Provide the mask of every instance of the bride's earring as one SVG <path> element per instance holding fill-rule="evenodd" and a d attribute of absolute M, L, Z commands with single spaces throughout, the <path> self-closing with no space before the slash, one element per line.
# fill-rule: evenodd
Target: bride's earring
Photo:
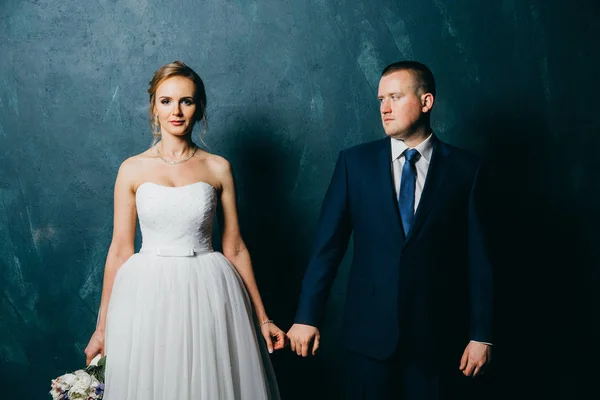
<path fill-rule="evenodd" d="M 151 127 L 155 142 L 159 140 L 160 136 L 160 126 L 159 122 L 158 115 L 155 114 L 152 121 Z"/>

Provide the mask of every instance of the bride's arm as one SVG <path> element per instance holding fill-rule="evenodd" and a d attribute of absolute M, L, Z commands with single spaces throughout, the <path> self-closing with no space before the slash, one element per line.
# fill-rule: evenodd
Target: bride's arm
<path fill-rule="evenodd" d="M 135 195 L 132 183 L 133 167 L 130 162 L 126 161 L 121 165 L 116 179 L 114 191 L 114 215 L 113 234 L 105 265 L 101 302 L 96 329 L 85 351 L 87 364 L 99 353 L 104 353 L 104 336 L 108 304 L 115 276 L 120 267 L 134 252 L 134 244 L 137 213 L 135 205 Z"/>
<path fill-rule="evenodd" d="M 254 274 L 249 253 L 241 236 L 238 218 L 235 189 L 231 168 L 227 160 L 220 158 L 217 167 L 217 173 L 221 186 L 221 194 L 220 198 L 223 212 L 223 228 L 222 245 L 223 253 L 228 260 L 231 261 L 242 278 L 251 298 L 259 323 L 266 321 L 268 317 L 261 299 Z"/>
<path fill-rule="evenodd" d="M 234 181 L 229 163 L 224 159 L 220 158 L 215 169 L 221 185 L 221 202 L 224 220 L 223 227 L 222 247 L 224 256 L 233 264 L 240 275 L 247 289 L 254 307 L 258 322 L 261 326 L 261 330 L 266 340 L 268 335 L 264 333 L 269 331 L 272 336 L 278 338 L 273 349 L 281 349 L 285 344 L 285 334 L 269 320 L 262 301 L 255 278 L 249 252 L 241 236 L 238 218 L 235 189 Z M 272 328 L 264 324 L 273 325 Z"/>

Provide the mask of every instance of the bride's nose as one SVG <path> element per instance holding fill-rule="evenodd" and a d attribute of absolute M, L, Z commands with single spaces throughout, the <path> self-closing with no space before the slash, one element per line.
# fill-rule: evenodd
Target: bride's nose
<path fill-rule="evenodd" d="M 180 104 L 176 104 L 173 106 L 172 113 L 175 116 L 181 116 L 182 114 L 181 108 Z"/>

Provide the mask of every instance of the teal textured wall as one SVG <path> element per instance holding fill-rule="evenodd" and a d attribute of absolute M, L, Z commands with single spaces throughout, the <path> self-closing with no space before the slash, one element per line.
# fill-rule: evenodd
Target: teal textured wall
<path fill-rule="evenodd" d="M 83 350 L 94 328 L 104 262 L 112 230 L 112 187 L 120 161 L 147 148 L 152 141 L 147 122 L 147 84 L 156 68 L 178 58 L 191 66 L 204 78 L 208 93 L 209 149 L 231 160 L 238 186 L 242 227 L 270 315 L 285 329 L 290 326 L 320 206 L 338 152 L 345 147 L 383 137 L 375 92 L 382 67 L 400 59 L 415 59 L 430 65 L 439 84 L 432 126 L 443 140 L 486 156 L 489 161 L 489 186 L 484 207 L 490 248 L 498 274 L 498 337 L 496 373 L 487 382 L 501 398 L 573 398 L 590 368 L 579 368 L 586 358 L 570 346 L 571 340 L 595 339 L 598 296 L 592 291 L 598 281 L 594 226 L 598 226 L 598 75 L 598 6 L 592 1 L 505 0 L 501 1 L 385 0 L 220 0 L 164 2 L 154 0 L 99 1 L 4 0 L 0 2 L 0 378 L 1 398 L 45 398 L 52 377 L 83 365 Z M 337 341 L 349 253 L 331 295 L 321 354 L 313 360 L 299 360 L 289 352 L 273 355 L 285 399 L 341 398 L 343 351 Z M 522 380 L 528 389 L 514 389 Z"/>

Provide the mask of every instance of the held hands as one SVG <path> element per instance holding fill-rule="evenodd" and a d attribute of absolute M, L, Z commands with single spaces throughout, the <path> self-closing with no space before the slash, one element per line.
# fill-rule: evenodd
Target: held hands
<path fill-rule="evenodd" d="M 286 344 L 287 340 L 285 333 L 271 321 L 269 320 L 260 325 L 260 329 L 267 346 L 269 353 L 273 353 L 274 350 L 278 350 L 284 348 Z"/>
<path fill-rule="evenodd" d="M 491 346 L 484 343 L 474 342 L 470 342 L 467 346 L 462 356 L 459 368 L 465 376 L 472 376 L 474 377 L 482 373 L 483 367 L 491 361 Z"/>
<path fill-rule="evenodd" d="M 104 355 L 104 343 L 105 335 L 104 331 L 96 330 L 92 336 L 85 350 L 86 360 L 86 366 L 88 366 L 93 359 L 99 354 L 103 357 Z"/>
<path fill-rule="evenodd" d="M 312 343 L 312 355 L 314 355 L 319 347 L 320 335 L 318 328 L 310 325 L 300 324 L 294 324 L 288 332 L 287 335 L 290 341 L 291 350 L 297 353 L 299 356 L 306 357 L 310 349 L 311 341 Z"/>

